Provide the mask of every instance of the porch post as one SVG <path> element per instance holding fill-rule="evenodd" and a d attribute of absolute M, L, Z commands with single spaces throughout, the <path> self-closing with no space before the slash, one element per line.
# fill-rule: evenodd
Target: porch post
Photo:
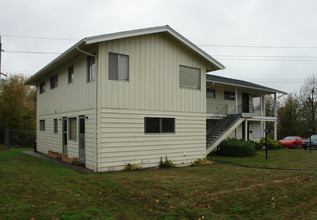
<path fill-rule="evenodd" d="M 244 126 L 245 132 L 245 141 L 249 140 L 248 139 L 248 121 L 246 118 L 245 123 L 245 128 Z"/>
<path fill-rule="evenodd" d="M 277 100 L 276 93 L 274 93 L 274 115 L 275 119 L 274 124 L 274 139 L 277 140 Z"/>
<path fill-rule="evenodd" d="M 260 116 L 263 117 L 264 115 L 264 102 L 265 98 L 264 100 L 265 95 L 263 94 L 261 94 L 260 97 Z M 263 137 L 264 131 L 264 124 L 263 120 L 261 120 L 260 124 L 261 122 L 260 130 L 261 138 Z"/>
<path fill-rule="evenodd" d="M 235 113 L 238 114 L 238 92 L 236 87 L 235 90 Z M 235 138 L 238 139 L 238 126 L 235 130 Z"/>

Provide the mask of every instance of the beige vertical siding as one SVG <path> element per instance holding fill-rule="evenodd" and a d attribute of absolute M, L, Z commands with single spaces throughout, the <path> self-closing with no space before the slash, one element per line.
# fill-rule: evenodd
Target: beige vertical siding
<path fill-rule="evenodd" d="M 37 101 L 37 115 L 42 116 L 49 115 L 57 113 L 57 114 L 87 109 L 88 110 L 94 108 L 95 104 L 95 82 L 87 83 L 86 74 L 87 69 L 86 62 L 86 56 L 81 56 L 72 62 L 68 62 L 58 69 L 56 71 L 52 72 L 50 76 L 58 74 L 58 87 L 50 90 L 50 77 L 45 79 L 46 85 L 46 92 L 39 94 L 39 90 L 38 88 Z M 69 84 L 68 83 L 68 67 L 74 64 L 74 82 Z"/>
<path fill-rule="evenodd" d="M 102 74 L 101 94 L 103 94 L 101 101 L 101 108 L 137 109 L 142 110 L 177 111 L 188 112 L 197 112 L 204 113 L 206 103 L 205 95 L 201 95 L 205 92 L 205 71 L 206 67 L 201 59 L 182 45 L 171 39 L 164 34 L 157 34 L 155 35 L 148 35 L 123 39 L 101 43 L 99 53 L 99 69 Z M 124 54 L 129 55 L 129 81 L 124 81 L 108 80 L 108 56 L 109 52 Z M 179 65 L 195 67 L 201 69 L 201 90 L 179 88 Z"/>

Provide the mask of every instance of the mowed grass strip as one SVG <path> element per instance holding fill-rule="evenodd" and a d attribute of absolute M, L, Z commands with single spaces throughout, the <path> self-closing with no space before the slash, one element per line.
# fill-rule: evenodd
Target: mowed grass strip
<path fill-rule="evenodd" d="M 317 218 L 317 175 L 313 173 L 287 172 L 253 169 L 217 164 L 213 165 L 168 169 L 160 169 L 140 171 L 81 175 L 65 168 L 21 153 L 17 150 L 0 152 L 0 219 L 143 219 L 197 219 L 201 218 L 210 219 L 293 219 L 297 218 L 310 219 Z"/>
<path fill-rule="evenodd" d="M 296 149 L 280 149 L 278 150 L 268 150 L 268 159 L 266 159 L 265 151 L 258 151 L 256 156 L 248 157 L 230 157 L 216 156 L 212 156 L 207 159 L 215 161 L 229 162 L 234 164 L 253 167 L 264 168 L 281 169 L 300 170 L 304 170 L 317 171 L 317 150 L 312 150 L 310 155 L 310 150 Z"/>

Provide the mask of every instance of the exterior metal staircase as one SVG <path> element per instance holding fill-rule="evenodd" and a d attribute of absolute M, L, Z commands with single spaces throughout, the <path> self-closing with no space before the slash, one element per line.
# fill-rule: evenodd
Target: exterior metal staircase
<path fill-rule="evenodd" d="M 216 147 L 234 131 L 245 119 L 242 117 L 242 113 L 235 113 L 237 112 L 241 112 L 234 109 L 231 113 L 224 115 L 213 127 L 209 129 L 207 127 L 206 148 L 206 155 L 210 154 Z M 238 106 L 239 110 L 240 109 L 242 107 Z"/>

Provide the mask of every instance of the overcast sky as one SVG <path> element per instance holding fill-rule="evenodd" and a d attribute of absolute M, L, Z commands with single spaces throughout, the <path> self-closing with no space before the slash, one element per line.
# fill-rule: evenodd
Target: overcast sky
<path fill-rule="evenodd" d="M 211 73 L 221 76 L 244 80 L 289 92 L 298 91 L 306 77 L 317 73 L 317 0 L 168 0 L 70 0 L 0 0 L 0 34 L 2 38 L 2 73 L 21 73 L 31 76 L 55 58 L 59 54 L 37 54 L 20 52 L 63 52 L 84 37 L 155 26 L 168 25 L 208 53 L 226 66 L 225 70 Z M 54 39 L 38 39 L 40 38 L 56 38 Z"/>

